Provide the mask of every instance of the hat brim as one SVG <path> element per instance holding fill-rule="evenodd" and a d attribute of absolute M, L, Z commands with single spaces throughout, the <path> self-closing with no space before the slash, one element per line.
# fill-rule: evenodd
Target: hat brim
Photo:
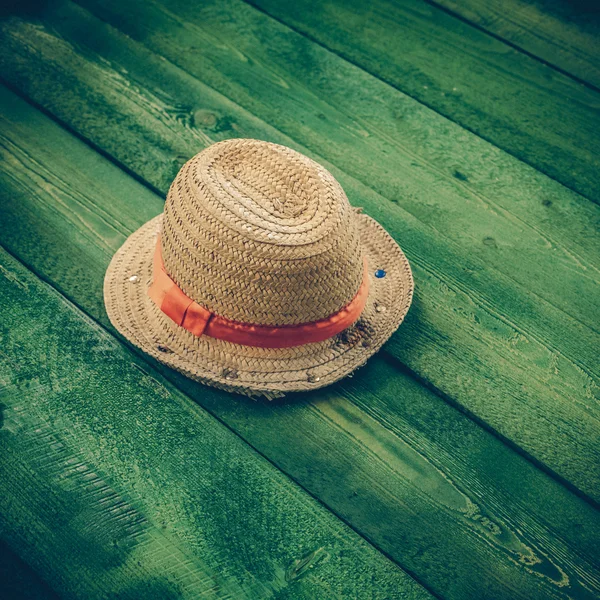
<path fill-rule="evenodd" d="M 376 221 L 364 214 L 356 215 L 364 252 L 368 262 L 370 279 L 369 296 L 363 313 L 355 324 L 329 340 L 288 348 L 257 348 L 228 342 L 206 336 L 197 337 L 178 325 L 163 313 L 146 294 L 152 279 L 152 263 L 154 250 L 162 219 L 162 213 L 148 222 L 130 236 L 114 256 L 107 270 L 104 285 L 104 299 L 110 321 L 121 334 L 136 346 L 159 361 L 202 383 L 251 396 L 280 397 L 286 392 L 311 390 L 328 385 L 348 375 L 374 354 L 401 324 L 411 304 L 414 284 L 409 264 L 403 252 L 393 239 Z M 385 271 L 385 277 L 377 278 L 373 273 L 380 268 Z"/>

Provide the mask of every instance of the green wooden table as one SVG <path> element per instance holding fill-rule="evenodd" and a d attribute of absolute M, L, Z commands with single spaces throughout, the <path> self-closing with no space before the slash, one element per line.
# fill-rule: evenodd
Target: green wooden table
<path fill-rule="evenodd" d="M 0 598 L 219 598 L 592 599 L 600 596 L 600 485 L 599 320 L 600 239 L 600 15 L 593 3 L 558 0 L 294 0 L 75 0 L 51 0 L 4 7 L 0 27 L 0 144 Z M 353 377 L 316 393 L 292 395 L 278 402 L 255 401 L 199 385 L 137 353 L 110 326 L 101 300 L 103 275 L 113 253 L 131 232 L 161 211 L 167 188 L 183 162 L 209 144 L 231 137 L 253 137 L 285 144 L 318 160 L 338 178 L 353 203 L 381 222 L 401 244 L 413 266 L 417 293 L 407 319 L 383 350 Z"/>

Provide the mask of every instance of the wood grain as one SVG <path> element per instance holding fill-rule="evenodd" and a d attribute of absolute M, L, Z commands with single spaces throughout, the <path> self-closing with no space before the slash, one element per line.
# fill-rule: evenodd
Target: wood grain
<path fill-rule="evenodd" d="M 495 172 L 504 178 L 493 199 L 464 206 L 464 194 L 444 192 L 447 181 L 436 170 L 435 210 L 417 211 L 418 219 L 397 202 L 390 201 L 263 122 L 192 77 L 72 5 L 64 4 L 57 12 L 44 15 L 47 26 L 16 19 L 1 28 L 8 51 L 2 54 L 3 67 L 14 85 L 163 194 L 180 165 L 203 146 L 204 138 L 257 137 L 291 145 L 312 155 L 333 170 L 355 204 L 362 205 L 399 240 L 414 265 L 417 281 L 417 296 L 407 321 L 386 349 L 453 401 L 590 496 L 598 500 L 598 427 L 596 334 L 513 280 L 524 263 L 530 272 L 529 289 L 561 272 L 561 280 L 552 285 L 553 302 L 560 303 L 561 295 L 578 296 L 589 305 L 580 309 L 590 323 L 596 322 L 596 306 L 593 301 L 597 286 L 593 231 L 597 208 L 507 156 L 504 169 Z M 445 213 L 446 227 L 465 232 L 462 224 L 486 218 L 485 229 L 519 227 L 504 238 L 490 238 L 483 247 L 503 254 L 510 278 L 490 267 L 488 255 L 478 254 L 439 233 L 434 216 L 446 206 L 453 210 Z M 531 212 L 525 236 L 523 215 L 517 217 L 495 203 L 502 188 L 516 210 L 530 201 L 514 191 L 531 177 L 534 182 L 528 192 L 543 185 L 544 194 L 557 194 L 560 218 L 536 220 Z M 163 26 L 160 35 L 166 50 L 189 42 L 185 28 L 178 32 Z M 234 72 L 247 83 L 266 78 L 267 71 L 259 65 L 254 73 Z M 219 51 L 207 36 L 202 55 Z M 463 133 L 460 139 L 467 154 L 468 141 L 481 142 Z M 242 101 L 250 101 L 252 94 L 243 94 L 241 84 L 235 88 Z M 335 146 L 335 137 L 322 141 L 320 150 Z M 216 80 L 216 70 L 207 63 L 203 72 Z M 123 220 L 133 206 L 121 206 L 118 218 Z M 550 229 L 562 244 L 550 243 L 546 236 Z M 290 104 L 287 123 L 296 123 Z M 458 190 L 466 190 L 472 183 L 460 182 Z M 379 163 L 371 156 L 372 175 Z M 130 230 L 145 219 L 130 221 Z M 279 112 L 286 106 L 280 93 Z M 274 105 L 267 88 L 263 96 Z M 419 206 L 419 197 L 413 196 L 413 207 Z M 19 231 L 20 219 L 15 219 L 14 230 Z M 252 71 L 253 60 L 242 68 Z M 325 127 L 329 117 L 317 120 Z M 439 125 L 438 116 L 426 113 Z M 520 243 L 531 244 L 525 253 Z M 348 140 L 346 152 L 354 152 Z M 397 165 L 403 154 L 395 153 Z M 474 211 L 480 203 L 487 209 Z"/>
<path fill-rule="evenodd" d="M 172 0 L 168 9 L 148 2 L 125 14 L 117 3 L 83 0 L 101 15 L 214 88 L 296 141 L 435 229 L 442 236 L 522 284 L 536 294 L 597 330 L 597 321 L 591 295 L 563 283 L 576 270 L 597 289 L 600 246 L 596 233 L 600 220 L 600 210 L 572 194 L 517 161 L 452 124 L 360 70 L 336 58 L 309 41 L 234 0 L 205 8 L 207 14 L 197 14 Z M 560 205 L 560 217 L 549 213 Z M 550 251 L 557 248 L 561 261 Z"/>
<path fill-rule="evenodd" d="M 596 202 L 600 201 L 599 139 L 589 132 L 600 129 L 600 93 L 559 72 L 429 3 L 418 0 L 377 0 L 366 2 L 359 0 L 332 0 L 325 2 L 270 0 L 250 0 L 252 4 L 419 101 L 443 115 Z M 165 2 L 184 19 L 192 20 L 178 2 Z M 503 2 L 501 10 L 505 13 L 507 8 Z"/>
<path fill-rule="evenodd" d="M 294 396 L 282 404 L 257 403 L 196 384 L 159 365 L 152 365 L 223 422 L 436 593 L 443 598 L 591 598 L 600 585 L 596 539 L 600 534 L 599 513 L 398 368 L 378 356 L 352 378 L 316 394 Z M 111 256 L 129 232 L 162 209 L 162 199 L 14 96 L 5 91 L 0 98 L 4 120 L 2 126 L 3 167 L 0 182 L 3 190 L 0 241 L 101 323 L 108 326 L 101 299 L 103 274 Z M 148 380 L 160 379 L 151 366 L 141 365 Z M 137 415 L 145 415 L 145 401 L 137 403 Z M 161 451 L 161 461 L 169 456 L 168 449 Z"/>
<path fill-rule="evenodd" d="M 0 488 L 1 534 L 64 598 L 263 598 L 431 598 L 427 592 L 215 419 L 155 373 L 150 373 L 139 359 L 13 259 L 0 250 L 2 359 L 0 365 L 4 422 L 0 435 Z"/>
<path fill-rule="evenodd" d="M 453 13 L 512 44 L 517 47 L 589 85 L 600 88 L 600 8 L 597 3 L 580 0 L 575 1 L 555 0 L 463 0 L 431 0 L 436 4 L 449 10 Z"/>
<path fill-rule="evenodd" d="M 591 278 L 595 293 L 598 277 L 600 211 L 551 181 L 390 88 L 280 26 L 243 4 L 226 7 L 215 15 L 209 12 L 198 26 L 177 20 L 173 14 L 149 3 L 135 7 L 128 22 L 117 12 L 122 7 L 106 2 L 94 8 L 105 18 L 112 17 L 132 35 L 146 18 L 146 27 L 156 27 L 157 35 L 148 34 L 151 45 L 193 73 L 200 80 L 216 88 L 296 141 L 385 197 L 391 206 L 397 205 L 437 230 L 439 234 L 518 282 L 573 317 L 598 330 L 593 294 L 579 284 Z M 30 27 L 14 27 L 6 40 L 5 76 L 36 99 L 37 78 L 51 76 L 45 69 L 61 69 L 61 60 L 72 54 L 69 43 L 60 43 L 61 35 L 78 49 L 97 37 L 94 21 L 68 20 L 69 11 L 65 8 L 45 17 L 51 31 L 61 32 L 50 38 Z M 145 85 L 170 99 L 170 105 L 161 108 L 192 130 L 205 129 L 201 118 L 215 119 L 215 115 L 198 114 L 198 127 L 190 127 L 196 118 L 194 87 L 178 85 L 172 90 L 155 79 Z M 99 41 L 94 47 L 116 64 L 128 64 L 128 73 L 141 71 L 118 47 L 112 51 Z M 80 70 L 78 82 L 73 74 L 61 74 L 61 89 L 75 95 L 93 75 Z M 250 22 L 243 31 L 228 26 L 227 10 Z M 80 110 L 71 116 L 63 102 L 60 118 L 84 120 L 88 111 Z M 222 131 L 226 124 L 214 125 L 223 135 L 236 136 L 236 130 Z M 29 57 L 37 61 L 20 70 L 18 65 Z M 248 52 L 249 65 L 232 53 Z M 302 48 L 301 56 L 293 63 L 294 48 Z M 210 38 L 204 27 L 218 32 L 218 38 Z M 574 272 L 582 276 L 566 287 Z M 97 101 L 93 96 L 85 98 L 93 107 Z M 202 40 L 202 53 L 195 48 L 198 39 Z M 310 73 L 305 68 L 306 61 L 314 64 Z M 286 49 L 281 39 L 291 38 Z M 58 87 L 52 94 L 60 101 Z"/>

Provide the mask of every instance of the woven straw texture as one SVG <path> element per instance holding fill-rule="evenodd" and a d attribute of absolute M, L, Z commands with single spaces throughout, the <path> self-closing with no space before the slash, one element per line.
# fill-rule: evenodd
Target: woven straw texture
<path fill-rule="evenodd" d="M 277 397 L 288 391 L 307 390 L 325 386 L 349 374 L 380 348 L 402 321 L 412 300 L 413 282 L 407 259 L 394 241 L 376 221 L 353 210 L 339 184 L 326 169 L 299 153 L 283 146 L 255 140 L 241 139 L 216 143 L 194 157 L 184 165 L 170 187 L 164 212 L 131 235 L 112 260 L 105 277 L 105 303 L 110 320 L 123 335 L 147 353 L 192 378 L 208 384 L 253 396 Z M 146 294 L 152 279 L 152 257 L 159 232 L 166 271 L 185 294 L 215 314 L 239 322 L 273 326 L 303 323 L 324 319 L 348 304 L 357 292 L 363 278 L 363 256 L 367 259 L 370 282 L 369 300 L 357 323 L 327 341 L 280 349 L 258 348 L 235 344 L 206 336 L 196 337 L 164 315 Z M 385 278 L 374 277 L 374 271 L 385 270 Z"/>

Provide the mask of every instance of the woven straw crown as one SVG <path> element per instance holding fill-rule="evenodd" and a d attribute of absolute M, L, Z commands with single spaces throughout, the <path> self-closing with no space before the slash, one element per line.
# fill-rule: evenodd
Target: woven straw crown
<path fill-rule="evenodd" d="M 363 278 L 363 253 L 355 215 L 341 187 L 328 171 L 310 159 L 289 148 L 256 140 L 237 139 L 216 143 L 185 163 L 170 187 L 166 202 L 161 237 L 162 253 L 166 271 L 186 295 L 213 313 L 234 321 L 263 325 L 281 325 L 305 323 L 326 318 L 348 304 L 357 293 Z"/>

